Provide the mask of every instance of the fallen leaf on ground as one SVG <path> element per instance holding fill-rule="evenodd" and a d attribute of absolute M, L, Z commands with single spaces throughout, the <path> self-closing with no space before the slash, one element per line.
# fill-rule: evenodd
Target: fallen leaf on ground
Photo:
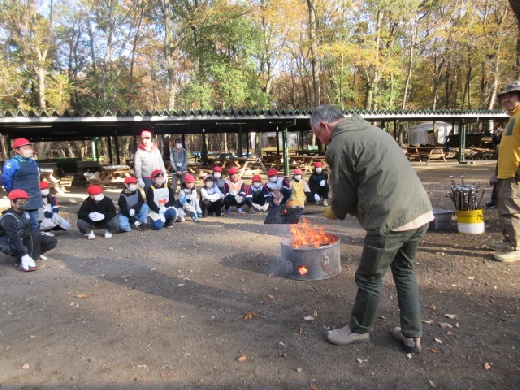
<path fill-rule="evenodd" d="M 300 373 L 304 370 L 302 368 L 296 368 L 296 372 Z"/>
<path fill-rule="evenodd" d="M 29 338 L 32 339 L 36 338 L 36 336 L 32 335 L 30 335 Z"/>
<path fill-rule="evenodd" d="M 244 355 L 240 356 L 237 360 L 239 362 L 244 362 L 246 359 L 247 361 L 247 359 L 246 355 Z"/>
<path fill-rule="evenodd" d="M 440 352 L 438 350 L 432 349 L 430 351 L 435 354 L 438 354 Z"/>
<path fill-rule="evenodd" d="M 445 317 L 450 319 L 454 319 L 457 318 L 457 315 L 451 314 L 445 314 Z"/>
<path fill-rule="evenodd" d="M 268 294 L 268 296 L 270 299 L 274 299 L 275 298 L 274 295 L 270 294 Z"/>
<path fill-rule="evenodd" d="M 442 328 L 449 329 L 453 327 L 452 325 L 448 323 L 444 323 L 440 322 L 439 324 Z"/>
<path fill-rule="evenodd" d="M 488 370 L 489 369 L 491 368 L 492 364 L 493 363 L 489 363 L 487 361 L 484 365 L 484 369 Z"/>
<path fill-rule="evenodd" d="M 317 385 L 311 384 L 311 390 L 320 390 L 315 386 Z"/>
<path fill-rule="evenodd" d="M 304 320 L 307 321 L 311 321 L 315 320 L 315 317 L 311 316 L 308 316 L 304 317 Z"/>
<path fill-rule="evenodd" d="M 21 368 L 24 369 L 29 369 L 30 368 L 29 364 L 23 364 Z"/>
<path fill-rule="evenodd" d="M 438 309 L 437 308 L 435 304 L 431 304 L 429 307 L 430 309 L 434 310 Z"/>
<path fill-rule="evenodd" d="M 86 298 L 90 295 L 88 294 L 78 294 L 76 295 L 73 296 L 81 299 Z"/>
<path fill-rule="evenodd" d="M 139 365 L 136 367 L 141 368 L 147 368 L 147 366 L 145 365 Z"/>
<path fill-rule="evenodd" d="M 438 343 L 442 344 L 442 340 L 441 340 L 438 338 L 434 338 L 434 341 Z"/>
<path fill-rule="evenodd" d="M 286 347 L 286 343 L 285 345 L 284 343 L 280 341 L 279 344 L 282 346 Z"/>
<path fill-rule="evenodd" d="M 378 317 L 378 318 L 383 320 L 387 318 L 386 317 L 381 315 L 379 316 Z"/>
<path fill-rule="evenodd" d="M 315 310 L 313 314 L 314 317 L 317 317 L 318 315 L 317 311 Z"/>
<path fill-rule="evenodd" d="M 421 322 L 431 325 L 435 324 L 434 323 L 434 321 L 432 320 L 422 320 Z"/>
<path fill-rule="evenodd" d="M 407 355 L 406 355 L 408 359 L 411 359 L 412 358 L 412 354 L 411 353 L 407 353 Z"/>
<path fill-rule="evenodd" d="M 245 314 L 244 318 L 245 320 L 249 320 L 258 315 L 258 313 L 254 311 L 249 311 Z"/>
<path fill-rule="evenodd" d="M 432 380 L 428 380 L 429 386 L 433 388 L 435 387 L 435 386 Z"/>

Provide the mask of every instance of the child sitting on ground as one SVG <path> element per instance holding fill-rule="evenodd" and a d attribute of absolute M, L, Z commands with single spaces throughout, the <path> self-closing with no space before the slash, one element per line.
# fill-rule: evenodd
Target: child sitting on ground
<path fill-rule="evenodd" d="M 151 228 L 154 230 L 160 230 L 164 225 L 168 228 L 173 228 L 177 213 L 173 203 L 175 202 L 173 188 L 167 185 L 164 174 L 161 170 L 157 169 L 151 173 L 152 185 L 146 189 L 146 194 L 147 204 L 150 210 L 151 222 Z"/>
<path fill-rule="evenodd" d="M 137 186 L 138 180 L 134 177 L 125 177 L 125 189 L 121 192 L 118 203 L 120 210 L 118 214 L 119 224 L 119 229 L 124 232 L 130 232 L 133 225 L 139 231 L 146 230 L 147 215 L 149 208 L 144 202 L 143 196 Z"/>
<path fill-rule="evenodd" d="M 179 192 L 179 199 L 182 205 L 185 212 L 190 215 L 193 222 L 199 222 L 198 216 L 201 212 L 201 210 L 197 193 L 195 186 L 195 179 L 193 175 L 187 174 Z"/>
<path fill-rule="evenodd" d="M 43 181 L 40 184 L 40 188 L 43 204 L 43 208 L 39 209 L 40 226 L 40 230 L 44 231 L 55 230 L 69 230 L 70 226 L 70 223 L 59 215 L 59 210 L 58 203 L 55 196 L 50 193 L 50 183 Z"/>
<path fill-rule="evenodd" d="M 307 195 L 310 191 L 309 187 L 306 182 L 302 178 L 302 170 L 298 168 L 294 170 L 293 177 L 290 183 L 290 188 L 292 192 L 290 198 L 291 204 L 290 208 L 304 208 L 305 202 Z"/>

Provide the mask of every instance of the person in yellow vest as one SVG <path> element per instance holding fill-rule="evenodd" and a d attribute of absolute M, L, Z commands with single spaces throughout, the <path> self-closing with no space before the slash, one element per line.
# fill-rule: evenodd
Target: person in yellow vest
<path fill-rule="evenodd" d="M 236 206 L 238 214 L 243 212 L 242 208 L 246 201 L 245 185 L 241 178 L 238 175 L 238 169 L 233 167 L 228 170 L 229 177 L 224 184 L 224 197 L 223 201 L 225 208 L 225 214 L 230 214 L 230 206 Z"/>
<path fill-rule="evenodd" d="M 292 192 L 290 199 L 290 207 L 295 208 L 303 208 L 307 197 L 307 194 L 311 192 L 308 185 L 302 178 L 303 171 L 298 168 L 294 170 L 292 179 L 290 182 L 290 188 Z"/>
<path fill-rule="evenodd" d="M 513 81 L 507 87 L 505 91 L 501 91 L 498 96 L 504 109 L 508 111 L 510 118 L 503 132 L 498 149 L 497 174 L 490 179 L 490 184 L 496 183 L 497 193 L 497 209 L 502 226 L 503 242 L 489 244 L 489 249 L 497 251 L 493 258 L 498 261 L 507 262 L 520 261 L 520 81 Z"/>

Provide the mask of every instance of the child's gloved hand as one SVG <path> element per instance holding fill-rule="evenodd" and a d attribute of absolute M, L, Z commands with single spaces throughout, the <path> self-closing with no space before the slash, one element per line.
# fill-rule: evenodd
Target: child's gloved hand
<path fill-rule="evenodd" d="M 329 219 L 333 220 L 337 220 L 339 218 L 332 212 L 332 208 L 329 206 L 325 208 L 324 212 L 324 216 Z"/>
<path fill-rule="evenodd" d="M 187 203 L 187 198 L 185 197 L 181 199 L 181 204 L 183 204 L 183 205 Z"/>

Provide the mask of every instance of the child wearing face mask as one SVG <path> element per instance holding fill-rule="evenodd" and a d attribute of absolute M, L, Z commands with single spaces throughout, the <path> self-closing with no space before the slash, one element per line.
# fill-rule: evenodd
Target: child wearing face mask
<path fill-rule="evenodd" d="M 311 192 L 308 194 L 307 199 L 308 203 L 315 203 L 317 204 L 322 203 L 323 206 L 328 206 L 329 190 L 328 178 L 328 174 L 323 171 L 323 164 L 319 161 L 315 163 L 314 168 L 315 168 L 309 179 L 308 184 Z"/>
<path fill-rule="evenodd" d="M 78 221 L 77 226 L 81 233 L 88 239 L 96 239 L 93 229 L 104 229 L 104 238 L 111 238 L 113 233 L 117 230 L 119 223 L 115 206 L 110 198 L 104 196 L 104 190 L 98 185 L 92 185 L 87 188 L 88 196 L 82 204 L 78 212 Z"/>
<path fill-rule="evenodd" d="M 159 230 L 163 227 L 172 228 L 177 217 L 177 212 L 175 206 L 174 192 L 171 186 L 167 185 L 164 178 L 164 174 L 159 170 L 153 171 L 151 176 L 153 181 L 151 186 L 146 189 L 146 201 L 150 211 L 151 221 L 151 228 L 154 230 Z"/>
<path fill-rule="evenodd" d="M 147 204 L 145 204 L 144 199 L 137 185 L 138 181 L 135 177 L 125 177 L 125 189 L 121 192 L 118 203 L 120 210 L 118 214 L 119 224 L 119 230 L 126 232 L 131 231 L 131 226 L 140 231 L 146 230 L 146 226 L 148 211 L 149 209 Z"/>
<path fill-rule="evenodd" d="M 221 216 L 222 202 L 222 194 L 218 186 L 214 185 L 214 180 L 213 176 L 209 175 L 204 178 L 204 187 L 200 189 L 201 201 L 200 200 L 201 206 L 200 206 L 203 211 L 203 217 L 206 218 L 209 214 L 214 212 L 216 216 Z"/>
<path fill-rule="evenodd" d="M 178 198 L 182 205 L 183 210 L 186 214 L 191 215 L 192 222 L 200 222 L 198 217 L 201 212 L 201 210 L 197 193 L 195 186 L 195 179 L 193 175 L 187 174 L 185 177 L 185 181 L 182 183 Z"/>
<path fill-rule="evenodd" d="M 307 193 L 310 193 L 310 190 L 307 184 L 302 178 L 302 174 L 303 174 L 302 170 L 298 168 L 294 170 L 293 174 L 293 178 L 290 183 L 291 195 L 290 199 L 292 208 L 303 208 L 305 204 L 306 196 Z"/>
<path fill-rule="evenodd" d="M 252 183 L 246 190 L 246 203 L 250 210 L 254 209 L 258 211 L 267 211 L 269 204 L 266 199 L 269 197 L 269 193 L 265 186 L 262 183 L 260 175 L 254 175 L 252 178 Z"/>
<path fill-rule="evenodd" d="M 268 181 L 265 185 L 269 192 L 269 196 L 267 199 L 271 207 L 274 208 L 285 205 L 291 194 L 290 184 L 286 178 L 282 176 L 278 176 L 277 169 L 271 168 L 268 172 Z"/>
<path fill-rule="evenodd" d="M 40 188 L 43 205 L 43 207 L 39 209 L 40 223 L 40 228 L 42 231 L 59 230 L 69 230 L 70 226 L 70 223 L 59 215 L 59 210 L 58 203 L 55 196 L 52 194 L 50 194 L 50 186 L 48 182 L 42 181 L 40 184 Z"/>
<path fill-rule="evenodd" d="M 211 175 L 213 179 L 213 185 L 217 187 L 220 190 L 221 194 L 224 194 L 224 190 L 225 180 L 222 176 L 222 167 L 216 165 L 213 169 L 212 175 Z"/>
<path fill-rule="evenodd" d="M 30 226 L 30 218 L 26 210 L 30 196 L 23 190 L 16 189 L 9 192 L 8 197 L 10 201 L 11 207 L 3 212 L 0 218 L 0 251 L 7 255 L 16 257 L 19 266 L 19 270 L 23 272 L 29 272 L 38 270 L 34 260 L 43 260 L 47 259 L 43 254 L 57 246 L 57 240 L 55 236 L 38 231 L 39 236 L 38 240 L 40 245 L 39 251 L 41 254 L 38 258 L 33 258 L 31 254 L 33 250 L 33 236 Z"/>

